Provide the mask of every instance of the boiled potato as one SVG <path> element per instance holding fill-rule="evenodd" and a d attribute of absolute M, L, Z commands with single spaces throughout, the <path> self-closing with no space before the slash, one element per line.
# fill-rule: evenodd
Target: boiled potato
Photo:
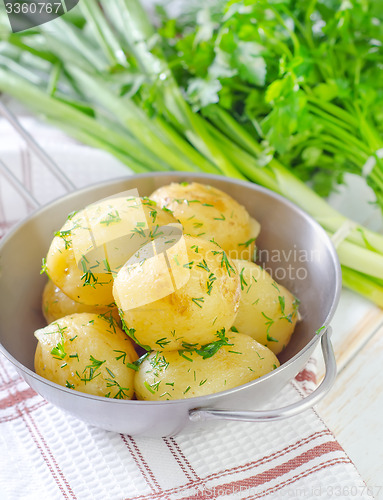
<path fill-rule="evenodd" d="M 170 212 L 156 207 L 156 203 L 146 198 L 128 197 L 123 197 L 107 199 L 92 205 L 69 217 L 63 227 L 56 234 L 49 249 L 45 264 L 45 270 L 53 282 L 71 299 L 87 305 L 107 306 L 114 302 L 112 291 L 113 281 L 112 271 L 123 265 L 127 260 L 147 238 L 147 232 L 166 224 L 176 224 L 177 222 Z"/>
<path fill-rule="evenodd" d="M 134 340 L 150 350 L 170 350 L 179 349 L 186 344 L 204 344 L 214 340 L 217 330 L 230 328 L 235 318 L 240 300 L 240 283 L 239 276 L 232 262 L 218 245 L 203 239 L 189 236 L 183 236 L 185 254 L 183 260 L 178 260 L 179 254 L 172 254 L 173 247 L 169 250 L 167 257 L 171 267 L 169 268 L 163 253 L 156 258 L 144 258 L 146 248 L 140 250 L 141 261 L 137 265 L 131 266 L 129 261 L 118 273 L 115 279 L 113 290 L 115 301 L 120 311 L 120 315 L 132 333 Z M 177 281 L 182 285 L 177 287 Z"/>
<path fill-rule="evenodd" d="M 135 376 L 134 382 L 137 399 L 144 400 L 164 400 L 188 398 L 207 395 L 230 389 L 249 382 L 266 374 L 279 366 L 279 362 L 275 355 L 266 347 L 260 344 L 247 335 L 232 332 L 226 337 L 223 330 L 216 341 L 221 343 L 224 338 L 227 344 L 221 347 L 209 357 L 204 358 L 204 352 L 211 350 L 211 346 L 205 346 L 199 353 L 195 350 L 189 351 L 151 352 L 141 364 Z"/>
<path fill-rule="evenodd" d="M 260 343 L 266 346 L 276 354 L 280 353 L 288 343 L 294 330 L 298 317 L 298 310 L 299 300 L 283 286 L 275 282 L 267 272 L 259 266 L 251 262 L 243 260 L 233 260 L 240 276 L 242 293 L 238 313 L 233 326 L 239 331 L 252 337 Z"/>
<path fill-rule="evenodd" d="M 110 307 L 106 306 L 90 306 L 76 302 L 67 296 L 50 280 L 48 280 L 43 290 L 42 303 L 42 312 L 48 324 L 52 323 L 58 319 L 68 315 L 85 312 L 109 315 L 107 314 L 112 314 L 116 322 L 120 321 L 118 310 L 113 302 Z"/>
<path fill-rule="evenodd" d="M 38 343 L 35 355 L 35 369 L 36 373 L 49 380 L 72 389 L 94 395 L 120 399 L 131 399 L 134 393 L 134 387 L 133 382 L 135 370 L 127 365 L 136 361 L 137 356 L 130 339 L 117 325 L 96 314 L 90 313 L 80 313 L 62 318 L 35 332 Z"/>
<path fill-rule="evenodd" d="M 254 251 L 254 242 L 260 231 L 260 224 L 248 214 L 247 210 L 230 196 L 218 189 L 210 186 L 193 182 L 191 183 L 174 183 L 161 187 L 152 193 L 150 198 L 157 201 L 158 205 L 170 209 L 183 225 L 185 233 L 209 240 L 214 239 L 227 253 L 231 258 L 246 259 L 252 259 Z"/>

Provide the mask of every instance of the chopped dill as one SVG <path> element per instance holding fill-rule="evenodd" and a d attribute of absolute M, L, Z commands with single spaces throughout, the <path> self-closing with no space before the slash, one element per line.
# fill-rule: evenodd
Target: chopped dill
<path fill-rule="evenodd" d="M 122 220 L 117 210 L 115 210 L 113 214 L 113 212 L 108 213 L 106 218 L 100 221 L 101 224 L 106 224 L 104 225 L 108 226 L 111 224 L 120 222 Z"/>
<path fill-rule="evenodd" d="M 204 258 L 202 261 L 203 262 L 199 262 L 196 267 L 198 267 L 208 272 L 210 272 L 210 270 Z"/>
<path fill-rule="evenodd" d="M 255 243 L 256 238 L 254 237 L 250 239 L 243 243 L 239 243 L 238 246 L 240 246 L 249 247 L 254 241 Z"/>
<path fill-rule="evenodd" d="M 202 308 L 202 303 L 204 302 L 204 298 L 202 297 L 198 298 L 192 298 L 192 301 L 200 308 Z"/>
<path fill-rule="evenodd" d="M 245 268 L 242 268 L 241 272 L 240 270 L 240 280 L 241 290 L 244 290 L 244 287 L 247 286 L 247 283 L 243 275 Z"/>
<path fill-rule="evenodd" d="M 267 336 L 269 333 L 269 331 L 271 327 L 274 323 L 274 320 L 266 315 L 264 312 L 261 312 L 261 313 L 267 321 L 266 320 L 265 324 L 267 327 Z"/>
<path fill-rule="evenodd" d="M 207 294 L 210 295 L 212 290 L 214 281 L 216 281 L 217 278 L 215 277 L 214 273 L 210 273 L 210 274 L 207 281 Z"/>
<path fill-rule="evenodd" d="M 155 342 L 158 346 L 162 349 L 171 342 L 169 341 L 171 340 L 167 340 L 166 337 L 164 337 L 160 339 Z"/>

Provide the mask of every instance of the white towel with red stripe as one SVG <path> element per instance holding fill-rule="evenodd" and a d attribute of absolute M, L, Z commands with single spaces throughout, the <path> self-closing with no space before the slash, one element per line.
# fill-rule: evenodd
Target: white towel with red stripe
<path fill-rule="evenodd" d="M 164 500 L 221 499 L 231 500 L 264 498 L 347 498 L 352 492 L 352 497 L 372 499 L 368 490 L 351 461 L 325 424 L 314 410 L 309 410 L 297 417 L 278 422 L 266 423 L 211 422 L 203 430 L 166 438 L 133 437 L 105 431 L 91 426 L 63 412 L 44 400 L 27 385 L 5 358 L 0 356 L 0 479 L 2 500 L 52 500 L 67 499 L 90 500 Z M 272 404 L 282 406 L 307 394 L 314 387 L 315 364 L 309 363 L 305 369 Z"/>
<path fill-rule="evenodd" d="M 292 498 L 372 498 L 371 493 L 361 478 L 350 459 L 317 413 L 311 409 L 297 417 L 269 423 L 210 422 L 199 431 L 161 439 L 128 436 L 105 431 L 88 425 L 56 408 L 34 392 L 16 372 L 10 362 L 0 355 L 0 500 L 53 500 L 58 499 L 98 500 L 177 500 L 206 499 L 247 500 L 266 497 L 271 499 Z M 127 174 L 127 169 L 106 154 L 74 143 L 57 131 L 37 125 L 34 120 L 28 119 L 23 122 L 33 133 L 79 187 L 105 179 Z M 0 155 L 12 168 L 37 199 L 45 203 L 63 193 L 38 160 L 25 149 L 8 124 L 0 120 Z M 0 179 L 0 236 L 30 209 L 5 180 Z M 280 407 L 308 394 L 315 386 L 315 364 L 312 360 L 305 368 L 268 407 Z"/>

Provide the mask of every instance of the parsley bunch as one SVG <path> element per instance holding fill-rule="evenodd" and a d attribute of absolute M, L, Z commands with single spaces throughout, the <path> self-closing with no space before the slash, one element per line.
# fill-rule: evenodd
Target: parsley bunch
<path fill-rule="evenodd" d="M 255 0 L 226 1 L 214 0 L 201 9 L 172 20 L 163 11 L 161 32 L 166 54 L 180 85 L 184 88 L 186 97 L 195 111 L 201 111 L 223 133 L 229 135 L 234 132 L 224 114 L 229 112 L 264 149 L 264 164 L 276 157 L 304 181 L 309 181 L 320 195 L 327 196 L 342 179 L 345 172 L 365 176 L 375 193 L 377 201 L 383 209 L 383 26 L 380 1 L 376 0 Z M 234 133 L 237 143 L 251 154 L 253 150 L 238 133 Z"/>

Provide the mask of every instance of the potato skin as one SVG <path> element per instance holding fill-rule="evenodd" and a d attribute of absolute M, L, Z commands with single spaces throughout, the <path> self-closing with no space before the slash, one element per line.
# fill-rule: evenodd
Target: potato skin
<path fill-rule="evenodd" d="M 42 310 L 44 317 L 48 324 L 68 315 L 85 312 L 99 314 L 107 314 L 111 313 L 118 324 L 120 320 L 117 308 L 113 303 L 111 307 L 93 306 L 82 304 L 71 299 L 67 296 L 50 280 L 48 280 L 43 290 L 42 303 Z"/>
<path fill-rule="evenodd" d="M 239 331 L 252 337 L 257 341 L 272 350 L 275 354 L 279 354 L 288 343 L 293 333 L 298 317 L 298 307 L 299 301 L 283 286 L 275 282 L 269 274 L 259 266 L 251 262 L 243 260 L 233 260 L 241 277 L 241 287 L 242 291 L 240 304 L 237 316 L 234 322 L 234 327 Z"/>
<path fill-rule="evenodd" d="M 178 351 L 164 352 L 153 352 L 144 360 L 135 376 L 134 382 L 137 399 L 157 401 L 189 398 L 211 394 L 230 389 L 242 385 L 266 374 L 279 366 L 279 362 L 275 355 L 267 347 L 263 346 L 247 335 L 231 332 L 227 336 L 228 342 L 232 345 L 225 345 L 209 358 L 205 359 L 195 352 L 181 352 L 182 356 Z"/>
<path fill-rule="evenodd" d="M 66 248 L 66 244 L 62 237 L 54 236 L 46 258 L 46 271 L 50 279 L 70 298 L 75 301 L 88 305 L 107 305 L 113 303 L 112 286 L 112 276 L 106 273 L 98 274 L 98 280 L 104 285 L 86 286 L 82 278 L 84 274 L 78 267 L 74 253 L 71 247 Z M 59 232 L 63 233 L 69 231 L 72 226 L 70 222 L 66 222 Z"/>
<path fill-rule="evenodd" d="M 190 277 L 186 284 L 160 299 L 129 309 L 125 305 L 132 297 L 149 295 L 148 288 L 159 289 L 161 285 L 162 270 L 159 266 L 141 273 L 139 267 L 133 273 L 124 266 L 116 276 L 114 284 L 114 297 L 122 318 L 128 327 L 134 329 L 135 340 L 152 350 L 173 350 L 182 348 L 184 343 L 197 344 L 205 344 L 215 339 L 217 330 L 230 328 L 235 318 L 240 300 L 240 285 L 239 276 L 232 262 L 218 245 L 200 238 L 184 236 L 187 253 L 187 259 L 190 265 Z"/>
<path fill-rule="evenodd" d="M 82 392 L 99 396 L 122 399 L 132 399 L 134 392 L 134 378 L 135 370 L 125 364 L 131 363 L 137 359 L 137 355 L 129 338 L 119 327 L 96 314 L 88 313 L 81 313 L 61 318 L 42 329 L 36 331 L 35 335 L 38 340 L 35 356 L 35 372 L 43 377 L 60 385 Z"/>
<path fill-rule="evenodd" d="M 174 183 L 161 187 L 152 193 L 150 198 L 156 201 L 159 206 L 169 208 L 184 227 L 184 232 L 193 236 L 199 236 L 208 240 L 214 239 L 227 253 L 231 258 L 244 259 L 252 259 L 254 251 L 254 239 L 258 236 L 260 229 L 259 223 L 249 215 L 246 209 L 226 193 L 216 188 L 195 182 L 190 183 Z"/>
<path fill-rule="evenodd" d="M 127 197 L 120 197 L 101 201 L 84 209 L 69 217 L 61 229 L 56 234 L 51 243 L 46 259 L 46 271 L 51 280 L 71 299 L 87 305 L 107 306 L 114 302 L 112 291 L 113 283 L 112 275 L 109 271 L 107 264 L 103 264 L 103 257 L 100 258 L 100 268 L 87 278 L 84 271 L 77 263 L 72 240 L 76 238 L 77 245 L 81 245 L 85 248 L 89 247 L 88 241 L 89 237 L 88 232 L 83 230 L 92 224 L 93 236 L 96 230 L 100 237 L 112 242 L 121 235 L 129 236 L 130 245 L 133 246 L 135 241 L 139 242 L 141 234 L 132 232 L 130 221 L 139 221 L 141 217 L 150 229 L 158 226 L 178 223 L 170 212 L 157 207 L 155 202 L 147 198 Z M 125 251 L 130 252 L 129 245 Z M 102 249 L 102 244 L 98 248 Z"/>

